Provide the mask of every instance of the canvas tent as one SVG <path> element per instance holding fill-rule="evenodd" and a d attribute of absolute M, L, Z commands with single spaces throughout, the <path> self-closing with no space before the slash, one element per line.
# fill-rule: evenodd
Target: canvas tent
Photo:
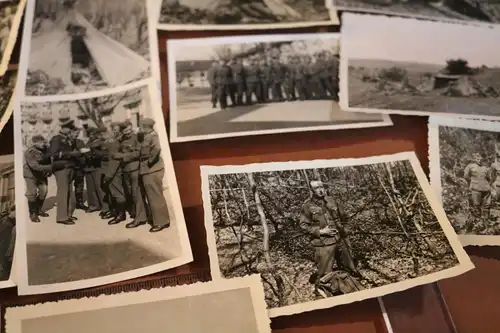
<path fill-rule="evenodd" d="M 97 29 L 78 12 L 74 8 L 66 10 L 52 25 L 45 21 L 40 33 L 32 35 L 29 69 L 31 71 L 41 70 L 53 78 L 61 79 L 64 84 L 72 86 L 71 73 L 72 63 L 71 44 L 72 38 L 67 29 L 69 24 L 78 25 L 86 29 L 86 33 L 83 39 L 84 43 L 97 70 L 103 80 L 110 86 L 122 85 L 132 81 L 149 68 L 149 62 L 137 53 L 102 33 Z"/>

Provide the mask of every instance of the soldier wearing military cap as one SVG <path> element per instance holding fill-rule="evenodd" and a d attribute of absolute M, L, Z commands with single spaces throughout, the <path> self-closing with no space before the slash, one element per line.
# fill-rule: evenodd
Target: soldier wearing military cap
<path fill-rule="evenodd" d="M 337 71 L 332 69 L 332 64 L 327 63 L 326 54 L 322 52 L 318 54 L 316 65 L 317 69 L 319 73 L 319 78 L 321 91 L 324 97 L 327 97 L 327 93 L 333 98 L 335 98 L 336 94 L 333 86 L 334 80 L 333 75 L 337 76 Z"/>
<path fill-rule="evenodd" d="M 73 183 L 75 195 L 76 203 L 76 209 L 87 211 L 89 209 L 85 204 L 84 196 L 85 180 L 85 170 L 86 161 L 85 154 L 82 155 L 74 159 L 74 170 Z M 84 141 L 79 138 L 82 128 L 72 127 L 70 136 L 72 141 L 73 150 L 80 151 L 86 147 Z"/>
<path fill-rule="evenodd" d="M 119 152 L 120 148 L 120 141 L 122 137 L 120 123 L 113 123 L 111 127 L 113 129 L 113 133 L 107 139 L 104 144 L 107 154 L 104 158 L 104 166 L 102 182 L 102 186 L 109 198 L 108 202 L 111 214 L 104 215 L 104 218 L 114 217 L 107 223 L 111 225 L 117 224 L 126 220 L 126 202 L 125 191 L 123 185 L 123 177 L 121 161 L 113 158 L 113 155 Z"/>
<path fill-rule="evenodd" d="M 278 57 L 273 57 L 271 61 L 271 89 L 274 102 L 279 102 L 283 101 L 283 93 L 282 89 L 284 82 L 286 74 L 286 67 L 280 62 Z"/>
<path fill-rule="evenodd" d="M 233 88 L 235 97 L 235 101 L 236 105 L 243 105 L 243 98 L 245 91 L 245 71 L 242 59 L 241 58 L 237 58 L 232 61 L 231 69 L 233 80 Z"/>
<path fill-rule="evenodd" d="M 58 166 L 53 172 L 56 180 L 57 188 L 56 200 L 57 202 L 57 212 L 56 221 L 61 224 L 68 225 L 73 225 L 76 218 L 72 216 L 75 208 L 75 198 L 72 184 L 74 173 L 74 158 L 82 156 L 80 152 L 75 150 L 71 138 L 71 132 L 74 127 L 74 120 L 65 120 L 60 123 L 61 131 L 50 140 L 49 149 L 49 153 L 53 162 L 57 162 Z"/>
<path fill-rule="evenodd" d="M 268 103 L 269 101 L 269 91 L 271 80 L 271 68 L 268 63 L 266 59 L 262 59 L 260 62 L 259 71 L 260 85 L 259 83 L 260 89 L 260 102 L 263 103 Z"/>
<path fill-rule="evenodd" d="M 311 244 L 315 250 L 315 261 L 317 268 L 316 285 L 322 277 L 333 271 L 335 261 L 337 261 L 337 267 L 343 267 L 355 276 L 360 276 L 354 264 L 350 250 L 346 245 L 348 243 L 344 241 L 346 236 L 346 231 L 342 223 L 346 218 L 346 214 L 341 204 L 332 197 L 328 195 L 322 182 L 318 180 L 314 180 L 309 183 L 314 194 L 302 206 L 300 221 L 300 226 L 311 238 Z M 338 261 L 339 256 L 342 260 Z"/>
<path fill-rule="evenodd" d="M 139 170 L 140 164 L 140 145 L 137 134 L 135 134 L 130 123 L 123 131 L 124 138 L 121 143 L 120 153 L 115 154 L 114 158 L 120 159 L 123 166 L 124 180 L 124 185 L 131 197 L 127 203 L 130 215 L 134 220 L 126 225 L 127 228 L 134 228 L 148 222 L 148 216 L 146 208 L 145 196 L 141 191 Z"/>
<path fill-rule="evenodd" d="M 229 96 L 233 105 L 234 105 L 234 97 L 231 93 L 231 88 L 230 86 L 232 82 L 232 76 L 231 69 L 228 65 L 225 60 L 219 60 L 219 67 L 217 71 L 217 84 L 218 90 L 217 94 L 219 98 L 219 101 L 221 109 L 225 109 L 228 105 L 227 100 Z"/>
<path fill-rule="evenodd" d="M 150 220 L 153 226 L 150 228 L 150 232 L 158 232 L 170 226 L 170 218 L 167 203 L 163 194 L 164 163 L 161 154 L 161 147 L 158 135 L 154 129 L 154 120 L 150 118 L 146 118 L 141 121 L 141 131 L 143 134 L 140 144 L 140 165 L 139 169 L 140 177 L 140 182 L 144 191 L 144 195 L 150 214 Z M 145 223 L 141 221 L 137 220 L 134 224 L 130 224 L 128 227 L 135 227 Z"/>
<path fill-rule="evenodd" d="M 24 152 L 23 171 L 23 175 L 26 185 L 26 195 L 28 202 L 29 215 L 32 222 L 40 222 L 39 217 L 47 217 L 48 215 L 42 209 L 47 193 L 48 178 L 52 173 L 52 166 L 50 157 L 47 151 L 47 143 L 44 137 L 38 135 L 32 136 L 31 144 L 28 149 Z"/>
<path fill-rule="evenodd" d="M 260 90 L 260 72 L 259 67 L 255 59 L 250 59 L 250 65 L 245 68 L 245 74 L 246 96 L 246 104 L 251 105 L 252 103 L 252 98 L 254 94 L 257 101 L 261 101 Z"/>
<path fill-rule="evenodd" d="M 211 97 L 212 107 L 215 108 L 217 104 L 219 98 L 218 93 L 218 80 L 217 75 L 219 67 L 219 65 L 217 61 L 213 61 L 211 66 L 207 71 L 207 80 L 209 84 L 211 93 Z"/>

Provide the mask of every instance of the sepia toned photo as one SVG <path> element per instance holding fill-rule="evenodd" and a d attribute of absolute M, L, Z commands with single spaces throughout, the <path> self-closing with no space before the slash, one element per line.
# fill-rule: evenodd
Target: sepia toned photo
<path fill-rule="evenodd" d="M 14 104 L 14 94 L 16 85 L 17 77 L 17 71 L 11 70 L 13 71 L 7 71 L 0 79 L 0 133 L 9 120 L 13 112 Z"/>
<path fill-rule="evenodd" d="M 14 156 L 15 155 L 4 155 L 0 157 L 0 289 L 7 288 L 15 286 L 13 265 L 14 261 L 14 254 L 16 234 L 15 198 Z"/>
<path fill-rule="evenodd" d="M 21 22 L 26 4 L 26 0 L 8 0 L 0 2 L 0 76 L 4 76 L 8 68 L 11 55 L 15 46 Z"/>
<path fill-rule="evenodd" d="M 20 229 L 19 270 L 19 294 L 40 293 L 82 288 L 128 279 L 182 265 L 192 260 L 190 248 L 176 183 L 160 106 L 156 98 L 156 85 L 152 84 L 91 98 L 53 102 L 25 102 L 21 104 L 20 134 L 21 150 L 15 152 L 19 159 L 18 167 L 23 177 L 17 178 L 22 205 L 17 211 L 18 217 L 24 222 Z"/>
<path fill-rule="evenodd" d="M 490 47 L 498 42 L 499 27 L 492 28 L 374 16 L 346 14 L 344 20 L 341 55 L 340 102 L 346 111 L 383 113 L 409 115 L 439 115 L 494 119 L 500 119 L 500 50 Z M 367 25 L 372 28 L 366 30 Z"/>
<path fill-rule="evenodd" d="M 146 79 L 151 76 L 150 62 L 151 58 L 147 0 L 42 0 L 33 0 L 28 7 L 24 34 L 26 53 L 22 56 L 27 58 L 28 68 L 25 91 L 25 96 L 69 95 L 102 90 L 121 86 Z"/>
<path fill-rule="evenodd" d="M 467 22 L 500 23 L 500 4 L 494 0 L 465 1 L 453 0 L 434 0 L 418 1 L 412 0 L 408 1 L 386 0 L 328 0 L 330 5 L 340 11 L 345 12 L 351 12 L 369 13 L 434 20 L 436 21 Z"/>
<path fill-rule="evenodd" d="M 214 0 L 162 0 L 159 17 L 158 30 L 201 30 L 205 29 L 216 30 L 228 30 L 241 29 L 239 30 L 290 28 L 313 26 L 339 25 L 339 20 L 335 9 L 326 7 L 326 0 L 260 0 L 256 1 Z"/>
<path fill-rule="evenodd" d="M 151 290 L 69 300 L 17 307 L 6 307 L 5 324 L 5 333 L 64 333 L 68 332 L 81 333 L 103 332 L 103 328 L 108 332 L 137 333 L 155 333 L 160 330 L 171 333 L 193 333 L 206 332 L 229 333 L 271 333 L 270 322 L 267 313 L 262 285 L 259 275 L 222 281 L 199 283 L 174 287 L 159 288 Z"/>
<path fill-rule="evenodd" d="M 213 278 L 231 278 L 256 273 L 261 274 L 267 302 L 271 317 L 286 315 L 344 304 L 387 294 L 461 274 L 474 267 L 464 251 L 431 188 L 414 152 L 391 155 L 364 158 L 255 164 L 239 166 L 202 166 L 202 184 L 206 226 L 212 274 Z"/>
<path fill-rule="evenodd" d="M 302 131 L 371 127 L 393 125 L 388 116 L 342 112 L 338 105 L 339 34 L 313 34 L 250 36 L 172 40 L 167 41 L 168 58 L 171 141 L 176 142 L 248 135 Z"/>
<path fill-rule="evenodd" d="M 429 148 L 431 183 L 441 200 L 448 217 L 460 239 L 464 245 L 500 245 L 500 125 L 496 122 L 461 119 L 450 119 L 442 117 L 431 117 L 429 121 Z"/>

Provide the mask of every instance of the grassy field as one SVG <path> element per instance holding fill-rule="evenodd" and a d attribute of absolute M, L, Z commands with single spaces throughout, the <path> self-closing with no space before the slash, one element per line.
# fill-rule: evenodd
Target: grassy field
<path fill-rule="evenodd" d="M 420 111 L 452 113 L 491 115 L 500 115 L 500 98 L 458 97 L 445 96 L 436 91 L 413 93 L 408 92 L 388 93 L 378 88 L 378 83 L 363 78 L 376 77 L 380 70 L 396 67 L 406 70 L 409 85 L 417 87 L 424 83 L 431 76 L 436 74 L 443 69 L 444 65 L 407 62 L 397 62 L 382 60 L 349 59 L 348 87 L 349 103 L 350 107 L 374 109 Z M 478 74 L 474 75 L 474 79 L 484 86 L 491 86 L 496 89 L 500 89 L 500 69 L 495 68 L 491 69 L 484 69 Z"/>

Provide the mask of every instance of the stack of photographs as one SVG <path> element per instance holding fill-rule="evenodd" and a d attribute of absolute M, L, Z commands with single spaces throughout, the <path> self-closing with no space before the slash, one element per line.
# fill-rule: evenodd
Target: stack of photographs
<path fill-rule="evenodd" d="M 150 21 L 155 9 L 147 0 L 110 1 L 92 0 L 84 1 L 28 0 L 24 29 L 15 112 L 15 169 L 17 233 L 16 248 L 16 281 L 19 294 L 35 294 L 78 289 L 126 280 L 176 267 L 193 261 L 178 191 L 157 86 L 159 64 L 155 23 Z"/>

